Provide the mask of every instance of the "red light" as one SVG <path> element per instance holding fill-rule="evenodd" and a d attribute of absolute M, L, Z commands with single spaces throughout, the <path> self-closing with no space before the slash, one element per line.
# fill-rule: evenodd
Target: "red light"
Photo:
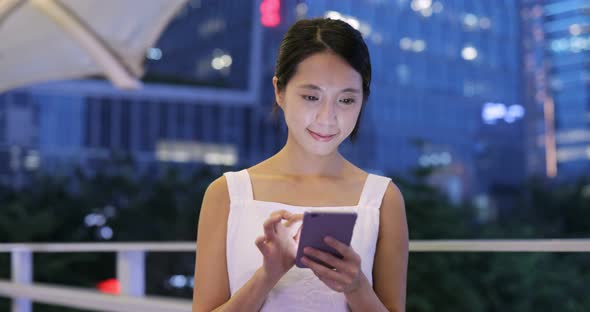
<path fill-rule="evenodd" d="M 279 25 L 281 20 L 280 15 L 280 0 L 262 0 L 264 1 L 260 4 L 261 20 L 262 25 L 266 27 L 275 27 Z"/>
<path fill-rule="evenodd" d="M 116 279 L 112 278 L 98 283 L 97 286 L 100 292 L 117 295 L 120 294 L 120 285 L 119 283 Z"/>

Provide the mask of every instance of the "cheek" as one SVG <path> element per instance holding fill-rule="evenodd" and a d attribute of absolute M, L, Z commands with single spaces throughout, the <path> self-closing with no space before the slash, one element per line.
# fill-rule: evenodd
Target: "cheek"
<path fill-rule="evenodd" d="M 306 107 L 304 103 L 293 103 L 288 109 L 286 116 L 288 123 L 297 124 L 302 124 L 307 125 L 313 122 L 315 113 L 312 109 Z"/>
<path fill-rule="evenodd" d="M 297 104 L 289 106 L 285 113 L 285 120 L 288 127 L 292 129 L 296 127 L 306 127 L 309 123 L 310 118 L 310 114 L 304 110 L 296 106 Z"/>
<path fill-rule="evenodd" d="M 351 132 L 356 124 L 360 113 L 360 108 L 353 108 L 355 109 L 350 109 L 346 111 L 342 112 L 341 117 L 342 115 L 341 121 L 342 127 L 344 127 Z"/>

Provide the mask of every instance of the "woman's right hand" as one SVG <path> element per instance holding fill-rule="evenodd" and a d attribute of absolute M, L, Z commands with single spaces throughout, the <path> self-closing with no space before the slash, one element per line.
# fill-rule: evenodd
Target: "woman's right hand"
<path fill-rule="evenodd" d="M 294 265 L 296 253 L 298 245 L 299 235 L 299 228 L 297 234 L 293 235 L 295 226 L 300 226 L 299 221 L 303 219 L 303 214 L 293 214 L 285 210 L 281 210 L 272 213 L 264 223 L 263 227 L 264 231 L 264 235 L 259 237 L 255 240 L 256 245 L 263 255 L 263 269 L 268 278 L 278 281 Z M 286 220 L 286 222 L 281 221 Z"/>

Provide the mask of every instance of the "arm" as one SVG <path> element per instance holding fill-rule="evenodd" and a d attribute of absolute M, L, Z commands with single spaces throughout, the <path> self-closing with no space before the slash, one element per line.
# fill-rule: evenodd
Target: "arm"
<path fill-rule="evenodd" d="M 293 217 L 283 212 L 274 212 L 264 224 L 265 235 L 253 242 L 252 247 L 256 244 L 265 257 L 265 263 L 240 290 L 230 297 L 229 280 L 227 269 L 226 252 L 226 243 L 227 223 L 230 202 L 225 177 L 221 177 L 212 183 L 207 190 L 204 197 L 199 220 L 195 270 L 195 285 L 193 295 L 192 312 L 211 311 L 257 311 L 261 308 L 269 292 L 283 275 L 293 264 L 294 255 L 284 255 L 285 246 L 276 244 L 278 238 L 276 233 L 287 233 L 280 224 L 281 220 Z M 285 268 L 280 265 L 284 258 L 288 258 Z"/>
<path fill-rule="evenodd" d="M 254 276 L 243 288 L 230 299 L 230 293 L 226 257 L 226 244 L 227 222 L 230 201 L 225 177 L 221 176 L 209 186 L 204 197 L 201 209 L 198 228 L 195 271 L 195 281 L 192 311 L 196 312 L 222 310 L 226 311 L 237 310 L 244 307 L 251 307 L 257 312 L 271 287 L 271 282 L 258 272 Z M 244 295 L 249 292 L 249 296 Z"/>
<path fill-rule="evenodd" d="M 361 258 L 351 247 L 330 238 L 325 239 L 326 243 L 335 249 L 345 257 L 341 260 L 327 253 L 311 248 L 305 248 L 305 254 L 313 256 L 335 267 L 336 271 L 330 269 L 305 257 L 302 260 L 325 284 L 334 290 L 345 294 L 348 303 L 352 311 L 405 311 L 406 279 L 408 252 L 408 232 L 402 195 L 394 185 L 390 182 L 381 206 L 379 236 L 377 243 L 373 269 L 374 283 L 373 288 L 361 269 Z"/>
<path fill-rule="evenodd" d="M 388 311 L 405 311 L 408 256 L 409 244 L 408 239 L 408 231 L 403 196 L 397 187 L 392 183 L 390 183 L 384 197 L 381 208 L 380 219 L 379 238 L 377 244 L 373 269 L 373 286 L 374 292 Z M 361 310 L 353 308 L 353 310 Z"/>

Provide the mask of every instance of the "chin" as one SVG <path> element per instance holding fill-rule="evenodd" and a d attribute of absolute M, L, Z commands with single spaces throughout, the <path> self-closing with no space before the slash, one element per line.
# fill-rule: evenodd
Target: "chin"
<path fill-rule="evenodd" d="M 337 152 L 338 151 L 339 143 L 334 145 L 330 144 L 329 145 L 327 144 L 323 146 L 318 146 L 314 144 L 311 144 L 303 148 L 310 154 L 317 156 L 328 156 Z"/>
<path fill-rule="evenodd" d="M 340 144 L 342 143 L 342 139 L 338 137 L 331 142 L 319 142 L 315 140 L 306 133 L 304 135 L 291 137 L 295 140 L 293 140 L 302 150 L 311 155 L 323 157 L 324 156 L 328 156 L 337 152 Z"/>

